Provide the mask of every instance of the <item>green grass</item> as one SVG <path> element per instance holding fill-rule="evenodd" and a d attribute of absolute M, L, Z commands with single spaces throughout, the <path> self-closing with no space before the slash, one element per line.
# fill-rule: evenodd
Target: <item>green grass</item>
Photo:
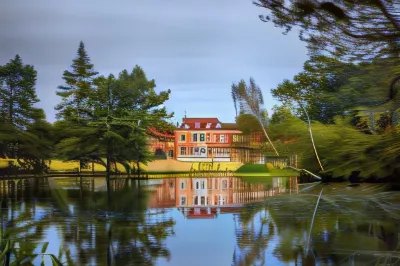
<path fill-rule="evenodd" d="M 244 164 L 244 165 L 238 168 L 235 172 L 235 174 L 242 174 L 246 173 L 259 174 L 263 173 L 264 174 L 268 173 L 268 170 L 265 164 Z"/>
<path fill-rule="evenodd" d="M 271 164 L 246 164 L 238 168 L 235 172 L 235 176 L 242 177 L 266 177 L 271 176 L 269 177 L 293 176 L 297 176 L 299 172 L 292 170 L 274 168 Z"/>

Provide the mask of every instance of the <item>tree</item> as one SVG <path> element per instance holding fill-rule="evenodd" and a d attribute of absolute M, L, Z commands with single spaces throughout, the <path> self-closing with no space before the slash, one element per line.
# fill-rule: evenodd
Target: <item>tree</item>
<path fill-rule="evenodd" d="M 358 60 L 376 57 L 385 57 L 389 54 L 398 56 L 400 51 L 399 41 L 400 39 L 400 17 L 398 11 L 399 0 L 387 1 L 383 0 L 363 1 L 341 0 L 336 1 L 308 0 L 255 0 L 254 4 L 258 6 L 269 10 L 271 14 L 264 16 L 260 16 L 261 21 L 272 21 L 275 26 L 285 28 L 285 34 L 289 32 L 294 27 L 300 28 L 300 39 L 307 42 L 310 49 L 317 51 L 326 51 L 335 56 L 347 59 L 354 59 Z"/>
<path fill-rule="evenodd" d="M 39 111 L 34 105 L 35 103 L 39 102 L 35 89 L 37 72 L 32 65 L 24 65 L 20 56 L 16 54 L 15 58 L 5 65 L 0 67 L 0 123 L 8 123 L 21 129 L 23 129 L 35 120 Z"/>
<path fill-rule="evenodd" d="M 73 160 L 80 159 L 86 161 L 94 161 L 100 163 L 106 167 L 107 177 L 111 173 L 111 166 L 121 163 L 129 173 L 131 166 L 130 162 L 134 161 L 138 167 L 140 163 L 146 163 L 152 159 L 147 142 L 146 129 L 150 126 L 165 125 L 165 120 L 174 115 L 167 113 L 166 108 L 158 108 L 169 98 L 170 90 L 155 93 L 155 80 L 147 80 L 145 73 L 139 66 L 135 66 L 130 74 L 126 69 L 122 71 L 116 79 L 112 74 L 107 77 L 101 76 L 93 80 L 96 87 L 89 97 L 92 108 L 92 116 L 87 120 L 87 126 L 83 127 L 75 122 L 67 121 L 58 124 L 58 134 L 63 137 L 57 146 L 63 159 Z"/>
<path fill-rule="evenodd" d="M 24 64 L 20 56 L 16 54 L 15 58 L 5 65 L 0 67 L 0 156 L 5 157 L 10 157 L 18 160 L 20 167 L 29 170 L 40 172 L 46 168 L 43 159 L 50 157 L 51 146 L 49 142 L 51 126 L 45 122 L 45 116 L 43 110 L 33 106 L 39 101 L 36 94 L 35 87 L 37 73 L 33 66 Z"/>
<path fill-rule="evenodd" d="M 77 57 L 73 61 L 71 66 L 72 70 L 71 71 L 65 70 L 63 74 L 63 79 L 65 84 L 58 87 L 57 95 L 62 96 L 62 102 L 55 107 L 59 112 L 56 117 L 63 119 L 77 121 L 79 122 L 83 119 L 88 119 L 93 115 L 92 104 L 90 100 L 90 96 L 94 91 L 94 80 L 98 72 L 94 71 L 94 68 L 90 61 L 90 58 L 85 49 L 84 44 L 81 40 L 77 53 Z"/>
<path fill-rule="evenodd" d="M 240 109 L 240 114 L 250 114 L 255 117 L 258 121 L 264 134 L 275 153 L 278 157 L 279 154 L 269 137 L 267 133 L 265 128 L 266 120 L 266 113 L 263 107 L 264 103 L 262 92 L 259 86 L 255 82 L 251 77 L 248 85 L 243 79 L 236 85 L 237 87 L 237 99 L 239 99 Z"/>

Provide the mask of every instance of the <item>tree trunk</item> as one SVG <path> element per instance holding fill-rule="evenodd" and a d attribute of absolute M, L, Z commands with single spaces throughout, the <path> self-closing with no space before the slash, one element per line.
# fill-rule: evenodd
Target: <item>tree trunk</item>
<path fill-rule="evenodd" d="M 319 158 L 318 154 L 314 141 L 312 131 L 310 118 L 306 109 L 303 105 L 299 102 L 300 107 L 303 109 L 307 117 L 308 123 L 308 127 L 312 144 L 316 158 L 322 171 L 324 171 L 324 169 Z"/>
<path fill-rule="evenodd" d="M 259 122 L 264 133 L 264 134 L 266 137 L 268 141 L 272 147 L 277 156 L 279 156 L 279 154 L 272 142 L 269 137 L 267 133 L 261 120 L 260 118 L 259 121 Z"/>
<path fill-rule="evenodd" d="M 140 162 L 138 161 L 136 162 L 137 170 L 138 175 L 140 175 Z"/>
<path fill-rule="evenodd" d="M 107 153 L 106 172 L 106 178 L 107 190 L 110 191 L 110 179 L 111 163 L 111 158 L 109 150 Z"/>

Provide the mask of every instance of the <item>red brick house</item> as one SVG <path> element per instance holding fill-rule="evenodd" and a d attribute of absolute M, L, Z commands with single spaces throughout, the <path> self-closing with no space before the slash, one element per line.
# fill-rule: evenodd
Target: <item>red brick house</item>
<path fill-rule="evenodd" d="M 233 152 L 232 154 L 232 143 L 237 136 L 243 133 L 236 128 L 236 124 L 219 122 L 218 118 L 183 118 L 181 126 L 174 131 L 175 139 L 175 147 L 174 158 L 181 161 L 194 161 L 198 162 L 217 161 L 237 161 Z"/>

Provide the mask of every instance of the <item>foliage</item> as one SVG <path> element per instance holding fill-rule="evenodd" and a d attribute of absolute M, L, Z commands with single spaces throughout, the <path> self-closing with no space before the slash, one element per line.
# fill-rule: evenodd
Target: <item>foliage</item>
<path fill-rule="evenodd" d="M 315 134 L 314 137 L 318 146 L 319 153 L 326 172 L 333 172 L 333 176 L 349 176 L 352 171 L 361 171 L 361 177 L 367 177 L 374 176 L 381 177 L 396 176 L 396 173 L 399 169 L 399 156 L 396 154 L 400 151 L 399 140 L 399 134 L 396 130 L 381 136 L 364 134 L 351 125 L 351 119 L 337 117 L 334 124 L 327 125 L 315 122 L 313 126 Z M 270 127 L 271 138 L 295 138 L 296 141 L 284 145 L 288 153 L 302 151 L 299 155 L 301 159 L 299 167 L 308 169 L 312 171 L 318 171 L 318 166 L 311 148 L 307 135 L 307 124 L 296 118 L 284 123 Z"/>
<path fill-rule="evenodd" d="M 390 1 L 379 0 L 373 1 L 356 1 L 341 0 L 332 2 L 319 0 L 315 1 L 291 0 L 256 0 L 255 5 L 269 10 L 269 14 L 265 16 L 260 16 L 261 20 L 266 21 L 272 21 L 275 26 L 285 28 L 285 33 L 287 33 L 295 27 L 300 29 L 300 39 L 308 43 L 308 47 L 312 50 L 318 53 L 322 51 L 328 52 L 335 57 L 340 58 L 357 60 L 364 59 L 369 59 L 375 57 L 384 57 L 390 55 L 398 55 L 400 50 L 398 44 L 400 33 L 399 15 L 396 11 L 400 3 L 398 0 Z"/>
<path fill-rule="evenodd" d="M 60 85 L 58 88 L 57 95 L 62 97 L 62 102 L 55 107 L 59 112 L 57 115 L 58 118 L 62 118 L 66 120 L 75 120 L 79 122 L 82 119 L 89 119 L 92 115 L 92 104 L 90 100 L 90 96 L 94 91 L 94 79 L 98 72 L 94 71 L 93 64 L 90 63 L 90 59 L 85 49 L 83 41 L 81 41 L 77 52 L 77 56 L 73 61 L 71 66 L 72 70 L 65 70 L 63 74 L 63 79 L 66 85 Z"/>
<path fill-rule="evenodd" d="M 236 123 L 238 128 L 243 134 L 248 135 L 254 132 L 258 132 L 263 130 L 262 129 L 258 120 L 257 119 L 257 118 L 250 114 L 240 114 L 236 119 Z"/>
<path fill-rule="evenodd" d="M 293 112 L 293 108 L 291 104 L 290 103 L 286 103 L 279 106 L 276 105 L 272 107 L 273 112 L 271 116 L 270 123 L 270 125 L 279 124 L 285 122 L 289 119 L 293 118 L 294 116 Z"/>
<path fill-rule="evenodd" d="M 52 142 L 51 131 L 51 125 L 45 121 L 44 111 L 33 106 L 39 101 L 35 92 L 36 77 L 37 73 L 33 66 L 23 64 L 22 60 L 18 54 L 7 64 L 0 67 L 0 157 L 11 158 L 18 159 L 20 167 L 26 170 L 32 170 L 36 173 L 40 173 L 46 169 L 43 159 L 51 157 L 51 146 Z"/>
<path fill-rule="evenodd" d="M 135 66 L 130 73 L 126 70 L 121 71 L 117 78 L 111 74 L 107 77 L 101 76 L 93 78 L 97 73 L 93 71 L 93 65 L 89 64 L 89 60 L 81 42 L 78 52 L 79 56 L 74 61 L 73 65 L 75 73 L 72 77 L 78 75 L 86 82 L 72 81 L 68 78 L 70 74 L 66 72 L 64 78 L 70 87 L 62 87 L 67 93 L 58 93 L 63 99 L 61 113 L 64 119 L 56 122 L 54 128 L 58 138 L 57 149 L 60 158 L 66 160 L 79 160 L 84 163 L 93 162 L 99 163 L 105 166 L 107 174 L 113 169 L 117 172 L 117 162 L 125 167 L 127 174 L 133 168 L 131 162 L 135 162 L 137 171 L 140 171 L 140 165 L 151 161 L 153 157 L 148 147 L 148 141 L 146 129 L 150 126 L 170 131 L 173 127 L 165 119 L 171 118 L 173 114 L 168 114 L 165 107 L 159 108 L 169 97 L 170 90 L 155 93 L 155 80 L 148 80 L 145 73 L 139 66 Z M 74 101 L 66 101 L 67 97 Z"/>

